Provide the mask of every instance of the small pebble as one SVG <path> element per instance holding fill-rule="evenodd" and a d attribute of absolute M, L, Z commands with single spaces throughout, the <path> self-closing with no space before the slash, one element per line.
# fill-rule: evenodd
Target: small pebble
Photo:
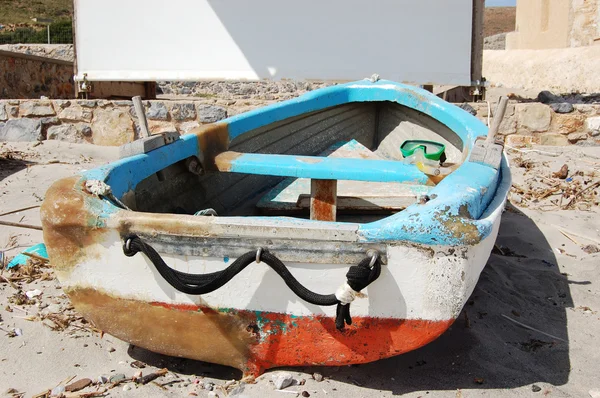
<path fill-rule="evenodd" d="M 541 391 L 541 387 L 538 386 L 534 384 L 533 383 L 532 388 L 531 386 L 533 392 L 537 392 Z"/>
<path fill-rule="evenodd" d="M 109 349 L 108 347 L 108 352 L 111 353 L 116 351 L 116 349 L 112 347 L 110 347 Z"/>
<path fill-rule="evenodd" d="M 117 383 L 122 381 L 125 380 L 126 376 L 123 374 L 119 374 L 121 373 L 117 374 L 116 374 L 110 377 L 109 381 L 112 383 Z"/>
<path fill-rule="evenodd" d="M 234 384 L 237 381 L 233 380 L 230 380 L 224 383 L 224 387 L 227 388 Z"/>
<path fill-rule="evenodd" d="M 32 298 L 40 296 L 42 293 L 42 291 L 38 289 L 34 289 L 36 290 L 32 290 L 28 291 L 25 293 L 27 297 L 31 299 Z"/>
<path fill-rule="evenodd" d="M 272 376 L 272 380 L 277 390 L 281 390 L 291 385 L 294 381 L 292 374 L 287 372 L 278 372 Z"/>
<path fill-rule="evenodd" d="M 92 384 L 92 380 L 88 378 L 84 378 L 76 381 L 70 384 L 65 387 L 65 390 L 69 392 L 75 392 L 83 389 Z"/>
<path fill-rule="evenodd" d="M 51 304 L 46 307 L 44 312 L 49 313 L 58 313 L 62 312 L 61 307 L 59 304 Z"/>
<path fill-rule="evenodd" d="M 127 391 L 131 390 L 132 387 L 128 384 L 125 384 L 123 387 L 123 391 Z"/>
<path fill-rule="evenodd" d="M 318 382 L 321 382 L 323 379 L 323 375 L 320 373 L 315 373 L 312 376 L 314 377 L 312 378 Z"/>
<path fill-rule="evenodd" d="M 131 367 L 139 369 L 142 369 L 146 367 L 146 364 L 140 361 L 136 361 L 138 360 L 134 361 L 130 364 Z"/>
<path fill-rule="evenodd" d="M 306 391 L 302 391 L 301 395 L 306 398 L 310 397 L 310 394 Z"/>
<path fill-rule="evenodd" d="M 212 391 L 214 388 L 214 384 L 210 382 L 206 383 L 204 383 L 204 389 L 210 391 Z"/>
<path fill-rule="evenodd" d="M 51 396 L 58 396 L 65 392 L 65 386 L 61 385 L 54 387 L 51 391 Z"/>
<path fill-rule="evenodd" d="M 109 379 L 106 376 L 102 375 L 97 378 L 97 383 L 100 384 L 105 384 L 107 383 Z"/>

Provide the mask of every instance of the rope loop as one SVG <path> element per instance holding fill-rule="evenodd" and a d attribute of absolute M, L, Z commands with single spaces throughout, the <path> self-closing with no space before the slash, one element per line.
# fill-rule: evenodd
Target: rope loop
<path fill-rule="evenodd" d="M 250 264 L 263 262 L 273 269 L 296 295 L 308 303 L 323 306 L 337 305 L 336 314 L 336 329 L 343 330 L 346 324 L 351 326 L 350 303 L 357 297 L 365 297 L 360 292 L 380 276 L 381 266 L 378 253 L 372 254 L 364 259 L 357 265 L 351 266 L 346 275 L 347 281 L 335 294 L 324 295 L 313 292 L 304 286 L 290 273 L 285 264 L 267 250 L 259 247 L 256 252 L 252 251 L 243 254 L 224 270 L 205 274 L 189 274 L 178 271 L 168 266 L 157 251 L 136 235 L 129 235 L 124 238 L 123 247 L 123 253 L 130 258 L 139 252 L 144 253 L 162 277 L 173 287 L 179 291 L 187 294 L 198 295 L 210 293 L 222 287 Z"/>

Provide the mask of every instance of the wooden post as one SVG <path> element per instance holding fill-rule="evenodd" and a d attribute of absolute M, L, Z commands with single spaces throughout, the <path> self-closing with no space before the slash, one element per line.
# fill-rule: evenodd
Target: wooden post
<path fill-rule="evenodd" d="M 337 180 L 327 180 L 311 179 L 310 220 L 329 221 L 336 221 L 337 199 Z"/>
<path fill-rule="evenodd" d="M 485 0 L 473 0 L 472 29 L 471 54 L 471 82 L 481 81 L 482 77 L 482 62 L 483 58 L 484 36 L 483 28 L 484 26 L 484 20 Z"/>
<path fill-rule="evenodd" d="M 132 99 L 136 113 L 139 122 L 140 130 L 140 138 L 145 138 L 150 136 L 148 125 L 142 101 L 140 96 L 134 96 Z"/>
<path fill-rule="evenodd" d="M 504 117 L 508 102 L 508 97 L 504 96 L 501 97 L 496 109 L 491 125 L 489 129 L 488 135 L 486 140 L 487 144 L 493 144 L 495 141 L 495 135 L 497 134 L 500 125 Z"/>

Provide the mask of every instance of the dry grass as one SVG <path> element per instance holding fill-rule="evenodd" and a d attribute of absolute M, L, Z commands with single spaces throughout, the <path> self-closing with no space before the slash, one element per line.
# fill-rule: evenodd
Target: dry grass
<path fill-rule="evenodd" d="M 485 9 L 484 20 L 484 37 L 495 35 L 500 33 L 511 32 L 515 30 L 516 14 L 516 7 L 491 7 Z"/>
<path fill-rule="evenodd" d="M 73 11 L 73 0 L 0 0 L 0 24 L 33 24 L 32 18 L 48 18 L 56 21 L 61 20 L 70 19 Z"/>

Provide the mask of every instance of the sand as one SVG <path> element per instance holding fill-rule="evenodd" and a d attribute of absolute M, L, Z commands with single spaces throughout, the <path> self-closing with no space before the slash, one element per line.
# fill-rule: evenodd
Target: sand
<path fill-rule="evenodd" d="M 540 202 L 521 200 L 519 204 L 509 204 L 503 216 L 496 252 L 492 254 L 472 296 L 455 324 L 436 341 L 414 352 L 369 364 L 336 368 L 310 367 L 287 369 L 298 380 L 305 379 L 307 384 L 288 387 L 284 392 L 276 392 L 270 379 L 281 370 L 270 370 L 254 384 L 233 383 L 234 391 L 230 397 L 294 396 L 293 391 L 306 391 L 312 397 L 387 397 L 401 395 L 412 397 L 507 397 L 518 396 L 587 397 L 590 390 L 600 389 L 600 350 L 595 336 L 600 335 L 599 253 L 588 254 L 581 247 L 600 240 L 600 221 L 597 204 L 586 210 L 561 210 L 551 202 L 559 198 L 553 195 Z M 136 359 L 147 364 L 143 375 L 166 366 L 170 373 L 156 380 L 158 384 L 171 383 L 161 387 L 152 383 L 142 386 L 129 383 L 112 388 L 107 395 L 134 397 L 209 396 L 209 391 L 193 383 L 215 383 L 213 394 L 223 397 L 226 382 L 240 378 L 239 370 L 154 354 L 109 336 L 72 326 L 63 331 L 54 331 L 38 320 L 28 321 L 26 317 L 56 309 L 75 316 L 56 279 L 21 284 L 23 291 L 38 289 L 44 292 L 39 300 L 42 307 L 9 303 L 16 290 L 4 282 L 0 284 L 0 395 L 11 388 L 28 396 L 43 392 L 74 376 L 74 380 L 122 373 L 129 377 L 140 370 L 130 367 Z M 0 144 L 0 213 L 40 203 L 48 186 L 56 179 L 116 159 L 117 149 L 46 141 L 35 147 L 30 143 Z M 542 176 L 549 178 L 564 163 L 570 164 L 571 174 L 582 170 L 585 178 L 598 181 L 600 169 L 600 148 L 540 148 L 555 155 L 537 152 L 513 153 L 510 158 L 532 161 L 533 166 L 512 168 L 514 181 L 525 186 L 538 184 Z M 11 256 L 28 246 L 42 241 L 41 232 L 0 226 L 0 250 L 11 240 L 18 246 L 6 252 Z M 4 220 L 39 225 L 39 208 L 0 218 Z M 564 236 L 559 229 L 575 232 L 587 238 L 571 236 L 577 243 Z M 8 337 L 7 333 L 17 328 L 22 330 L 22 336 Z M 310 377 L 317 371 L 326 377 L 319 383 Z M 506 317 L 539 330 L 526 330 Z M 17 160 L 3 160 L 10 151 Z M 74 325 L 85 325 L 79 320 Z"/>

